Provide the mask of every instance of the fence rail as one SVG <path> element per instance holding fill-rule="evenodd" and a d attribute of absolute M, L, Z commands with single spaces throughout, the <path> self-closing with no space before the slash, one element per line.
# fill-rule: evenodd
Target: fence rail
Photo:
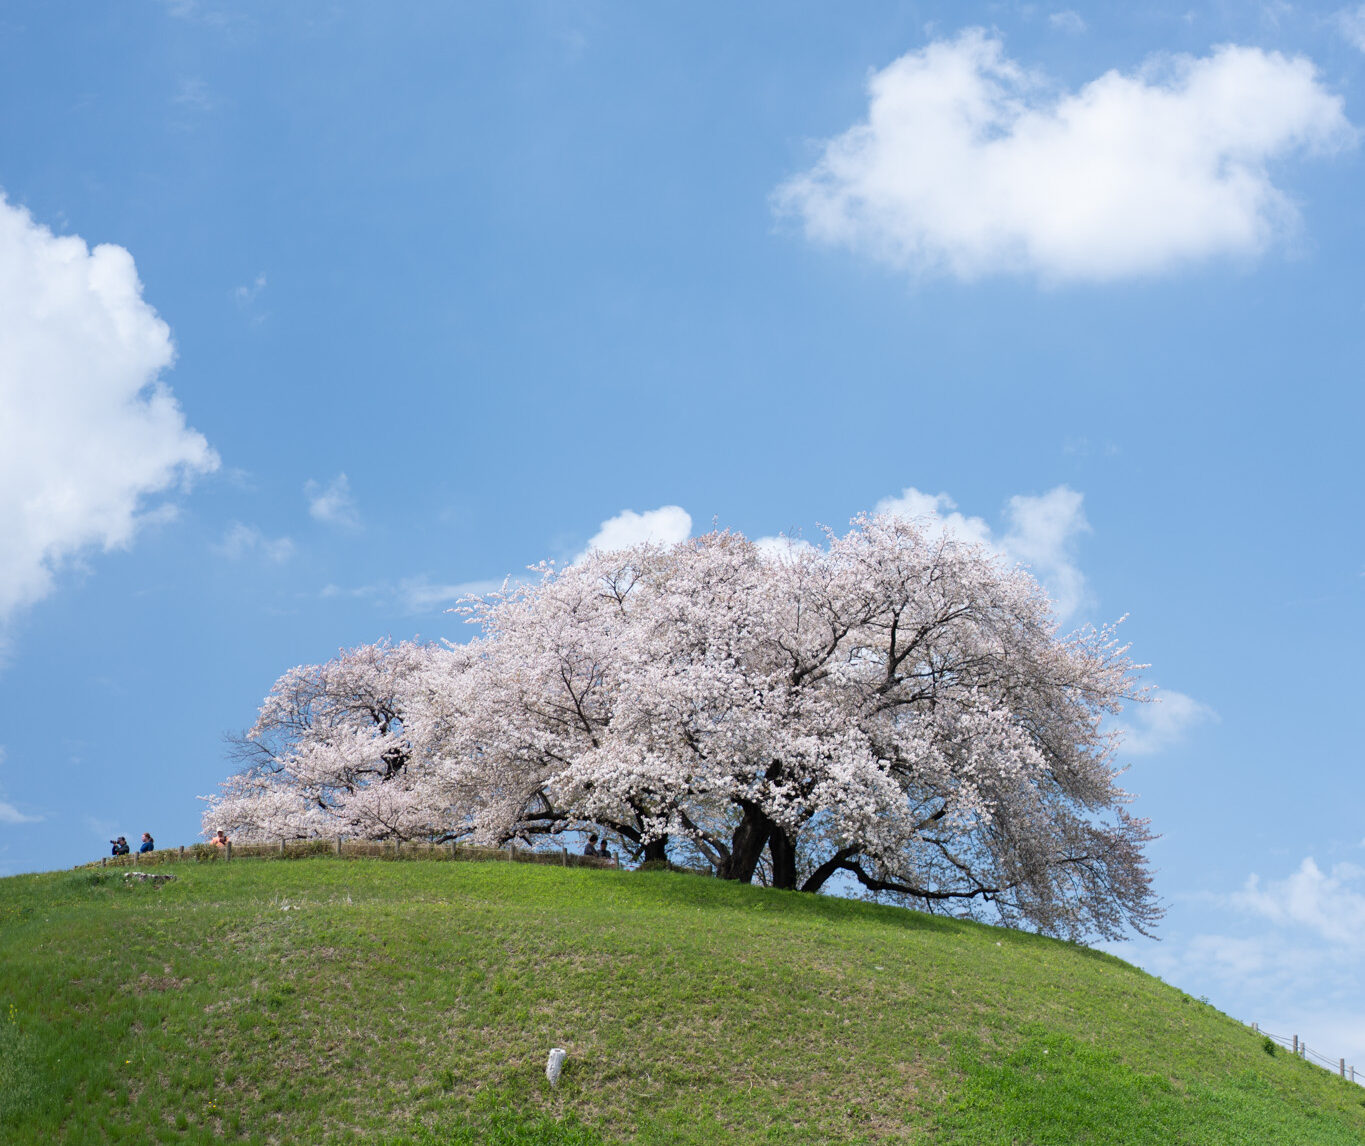
<path fill-rule="evenodd" d="M 170 863 L 191 862 L 203 863 L 228 862 L 236 858 L 277 859 L 297 859 L 320 855 L 388 860 L 437 860 L 471 862 L 509 862 L 547 864 L 556 866 L 613 869 L 619 867 L 618 859 L 575 854 L 564 848 L 538 850 L 509 844 L 501 848 L 395 841 L 353 840 L 336 838 L 245 843 L 230 843 L 222 847 L 203 843 L 118 856 L 106 856 L 78 868 L 153 866 Z"/>
<path fill-rule="evenodd" d="M 1344 1057 L 1333 1059 L 1310 1048 L 1296 1034 L 1288 1036 L 1280 1035 L 1264 1030 L 1256 1022 L 1250 1024 L 1253 1031 L 1288 1049 L 1296 1056 L 1338 1074 L 1343 1078 L 1360 1085 L 1365 1085 L 1365 1071 L 1358 1078 L 1356 1067 L 1347 1063 Z"/>

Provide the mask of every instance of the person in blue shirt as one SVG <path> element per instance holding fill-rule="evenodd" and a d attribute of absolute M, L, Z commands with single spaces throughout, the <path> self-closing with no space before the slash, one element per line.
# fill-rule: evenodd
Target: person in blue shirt
<path fill-rule="evenodd" d="M 142 835 L 142 841 L 139 850 L 139 854 L 146 853 L 154 850 L 154 840 L 150 833 L 144 832 Z"/>

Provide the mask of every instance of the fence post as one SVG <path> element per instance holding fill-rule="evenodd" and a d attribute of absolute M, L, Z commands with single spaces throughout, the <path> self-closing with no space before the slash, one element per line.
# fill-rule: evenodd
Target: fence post
<path fill-rule="evenodd" d="M 562 866 L 569 866 L 567 848 L 561 844 L 562 862 Z"/>
<path fill-rule="evenodd" d="M 181 860 L 183 861 L 185 853 L 185 846 L 180 844 L 179 849 L 179 855 Z"/>
<path fill-rule="evenodd" d="M 279 853 L 284 856 L 285 853 L 285 840 L 282 836 L 279 841 Z"/>
<path fill-rule="evenodd" d="M 1293 1037 L 1292 1051 L 1295 1055 L 1299 1055 L 1299 1040 L 1296 1033 Z"/>
<path fill-rule="evenodd" d="M 454 861 L 457 857 L 457 842 L 452 840 L 450 845 L 451 853 L 451 857 Z"/>
<path fill-rule="evenodd" d="M 399 856 L 401 847 L 401 841 L 397 838 L 394 839 L 394 856 L 396 860 Z"/>
<path fill-rule="evenodd" d="M 230 840 L 225 845 L 225 862 L 230 862 L 232 855 L 232 845 Z"/>
<path fill-rule="evenodd" d="M 107 857 L 101 857 L 101 867 L 107 867 Z"/>
<path fill-rule="evenodd" d="M 335 854 L 339 857 L 342 853 L 342 840 L 339 835 L 335 840 Z"/>
<path fill-rule="evenodd" d="M 1254 1022 L 1251 1025 L 1253 1032 L 1259 1033 L 1258 1023 Z"/>
<path fill-rule="evenodd" d="M 1346 1074 L 1346 1070 L 1344 1057 L 1339 1060 L 1339 1068 L 1340 1076 L 1344 1079 Z"/>

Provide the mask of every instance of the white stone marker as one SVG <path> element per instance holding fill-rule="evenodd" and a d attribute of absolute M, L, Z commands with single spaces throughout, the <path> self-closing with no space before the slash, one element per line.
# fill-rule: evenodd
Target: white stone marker
<path fill-rule="evenodd" d="M 546 1076 L 552 1087 L 556 1087 L 567 1055 L 567 1051 L 561 1048 L 551 1048 L 546 1068 Z"/>

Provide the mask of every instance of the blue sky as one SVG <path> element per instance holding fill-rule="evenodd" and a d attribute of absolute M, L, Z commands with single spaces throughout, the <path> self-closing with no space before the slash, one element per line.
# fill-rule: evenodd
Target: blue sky
<path fill-rule="evenodd" d="M 1145 7 L 927 4 L 239 4 L 192 0 L 57 7 L 13 0 L 0 26 L 0 475 L 0 873 L 50 869 L 101 855 L 111 834 L 193 840 L 204 795 L 227 773 L 220 735 L 245 726 L 280 671 L 383 636 L 462 637 L 452 599 L 544 558 L 570 559 L 594 539 L 732 526 L 753 536 L 816 532 L 884 502 L 936 511 L 1030 563 L 1064 600 L 1069 623 L 1117 619 L 1166 700 L 1131 717 L 1129 786 L 1163 838 L 1151 850 L 1169 912 L 1161 944 L 1127 944 L 1121 953 L 1226 1010 L 1365 1065 L 1365 769 L 1358 725 L 1365 568 L 1359 439 L 1365 298 L 1361 128 L 1365 123 L 1365 8 L 1279 4 Z"/>

